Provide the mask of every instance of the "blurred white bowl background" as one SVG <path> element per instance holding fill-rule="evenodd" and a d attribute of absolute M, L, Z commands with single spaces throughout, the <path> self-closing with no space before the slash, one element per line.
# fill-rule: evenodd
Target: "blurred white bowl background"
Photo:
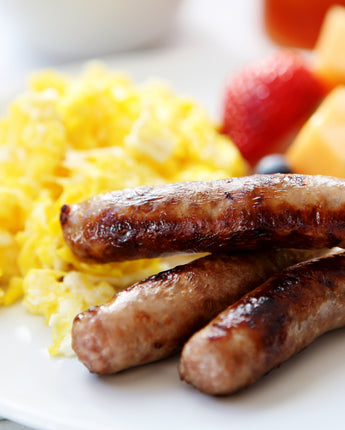
<path fill-rule="evenodd" d="M 0 0 L 0 13 L 5 15 L 7 19 L 12 21 L 12 25 L 16 27 L 19 35 L 36 50 L 51 56 L 67 59 L 90 57 L 148 46 L 156 42 L 170 30 L 182 0 Z"/>

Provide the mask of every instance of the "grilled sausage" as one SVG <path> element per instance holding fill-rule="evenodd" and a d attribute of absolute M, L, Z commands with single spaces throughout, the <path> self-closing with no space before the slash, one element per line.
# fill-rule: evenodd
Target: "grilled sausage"
<path fill-rule="evenodd" d="M 208 394 L 221 395 L 235 392 L 247 386 L 311 343 L 316 338 L 325 332 L 345 326 L 345 253 L 340 253 L 298 264 L 278 274 L 225 310 L 204 328 L 192 336 L 183 348 L 179 365 L 179 372 L 182 379 Z"/>
<path fill-rule="evenodd" d="M 142 187 L 98 195 L 82 203 L 62 207 L 60 218 L 65 240 L 73 252 L 81 259 L 93 262 L 104 262 L 153 257 L 176 253 L 211 252 L 227 252 L 240 249 L 263 249 L 267 246 L 285 248 L 308 248 L 341 247 L 345 245 L 345 180 L 320 176 L 310 176 L 285 174 L 253 176 L 214 181 L 179 183 L 155 187 Z"/>
<path fill-rule="evenodd" d="M 116 295 L 110 303 L 92 308 L 78 315 L 74 320 L 72 332 L 72 345 L 79 358 L 91 372 L 102 374 L 113 373 L 129 367 L 164 358 L 180 349 L 189 336 L 207 323 L 220 312 L 247 292 L 260 284 L 274 273 L 290 265 L 315 255 L 315 251 L 290 250 L 272 251 L 263 253 L 255 252 L 244 252 L 231 255 L 211 255 L 153 276 Z"/>

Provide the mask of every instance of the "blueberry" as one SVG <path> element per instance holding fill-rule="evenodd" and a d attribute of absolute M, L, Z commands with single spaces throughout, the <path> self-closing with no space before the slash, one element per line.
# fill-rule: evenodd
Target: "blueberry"
<path fill-rule="evenodd" d="M 256 166 L 255 169 L 255 173 L 260 174 L 291 173 L 291 170 L 284 155 L 280 154 L 272 154 L 262 158 Z"/>

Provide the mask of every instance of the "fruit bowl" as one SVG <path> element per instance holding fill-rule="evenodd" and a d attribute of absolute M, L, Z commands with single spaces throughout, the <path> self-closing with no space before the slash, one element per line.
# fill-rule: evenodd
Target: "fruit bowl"
<path fill-rule="evenodd" d="M 13 23 L 21 37 L 39 52 L 69 59 L 94 56 L 146 46 L 155 42 L 169 30 L 182 0 L 97 0 L 62 0 L 58 1 L 40 0 L 11 0 L 11 2 L 0 3 L 0 13 Z"/>

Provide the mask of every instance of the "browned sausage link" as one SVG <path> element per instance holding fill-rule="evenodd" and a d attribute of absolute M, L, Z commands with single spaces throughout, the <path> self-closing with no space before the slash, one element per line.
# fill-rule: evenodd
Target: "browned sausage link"
<path fill-rule="evenodd" d="M 311 343 L 314 339 L 328 331 L 345 325 L 345 252 L 301 263 L 278 274 L 225 310 L 204 328 L 191 337 L 183 349 L 179 366 L 180 378 L 206 393 L 215 395 L 232 393 L 247 386 Z"/>
<path fill-rule="evenodd" d="M 151 257 L 182 252 L 228 252 L 233 250 L 263 248 L 267 245 L 284 248 L 319 248 L 345 245 L 345 180 L 318 176 L 288 175 L 260 175 L 214 181 L 180 183 L 154 187 L 142 187 L 99 195 L 83 203 L 63 207 L 61 213 L 61 223 L 65 240 L 74 253 L 80 258 L 88 261 L 103 262 Z"/>
<path fill-rule="evenodd" d="M 72 335 L 73 347 L 79 358 L 91 372 L 102 374 L 116 372 L 129 367 L 163 358 L 177 351 L 191 334 L 206 324 L 222 310 L 275 273 L 289 265 L 315 255 L 315 251 L 285 250 L 261 253 L 247 252 L 230 255 L 208 256 L 151 277 L 116 295 L 110 303 L 93 308 L 77 316 L 73 325 Z"/>

